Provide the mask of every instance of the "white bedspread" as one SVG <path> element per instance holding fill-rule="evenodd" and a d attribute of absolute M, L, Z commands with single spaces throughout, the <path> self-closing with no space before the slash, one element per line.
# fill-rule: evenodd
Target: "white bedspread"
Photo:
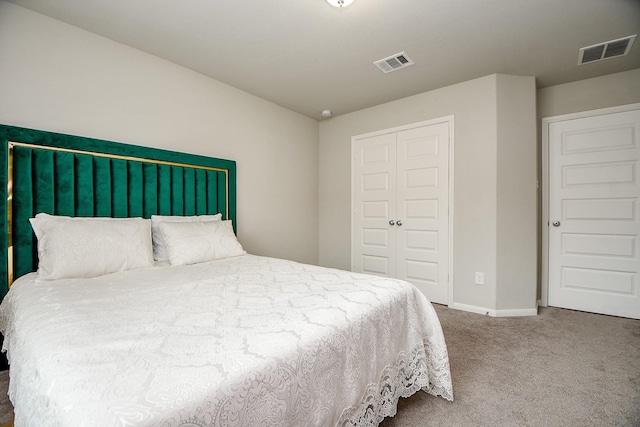
<path fill-rule="evenodd" d="M 37 283 L 33 273 L 16 280 L 0 308 L 0 329 L 5 335 L 4 347 L 10 362 L 10 398 L 15 407 L 15 426 L 183 426 L 298 426 L 377 425 L 384 416 L 395 415 L 398 397 L 411 395 L 420 390 L 452 400 L 452 389 L 447 350 L 438 318 L 431 304 L 415 287 L 405 282 L 301 264 L 282 260 L 248 255 L 184 267 L 161 267 L 123 272 L 90 279 L 76 279 Z"/>

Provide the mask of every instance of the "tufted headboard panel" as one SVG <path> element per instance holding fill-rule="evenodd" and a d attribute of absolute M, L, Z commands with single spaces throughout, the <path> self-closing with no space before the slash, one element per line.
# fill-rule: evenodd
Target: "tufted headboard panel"
<path fill-rule="evenodd" d="M 0 256 L 6 261 L 0 268 L 0 296 L 4 296 L 13 279 L 37 269 L 37 243 L 28 220 L 39 212 L 60 215 L 91 217 L 149 217 L 154 214 L 167 215 L 196 215 L 222 213 L 224 219 L 231 219 L 236 227 L 236 165 L 233 161 L 94 139 L 15 127 L 0 125 L 1 161 L 0 175 L 6 203 L 0 203 L 0 232 L 5 243 L 0 248 Z"/>

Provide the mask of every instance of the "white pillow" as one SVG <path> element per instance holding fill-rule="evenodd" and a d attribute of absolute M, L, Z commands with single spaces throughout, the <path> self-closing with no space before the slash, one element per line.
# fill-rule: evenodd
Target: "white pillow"
<path fill-rule="evenodd" d="M 165 240 L 171 265 L 179 265 L 192 264 L 242 255 L 246 254 L 234 233 L 232 226 L 232 222 L 228 221 L 177 223 L 161 222 L 159 226 Z"/>
<path fill-rule="evenodd" d="M 155 260 L 161 262 L 169 261 L 169 256 L 163 236 L 158 225 L 162 222 L 191 222 L 220 221 L 223 215 L 219 213 L 214 215 L 184 216 L 171 216 L 151 215 L 151 224 L 153 244 L 153 255 Z"/>
<path fill-rule="evenodd" d="M 151 231 L 150 221 L 142 218 L 83 218 L 56 216 L 41 213 L 29 220 L 38 240 L 38 274 L 40 279 L 48 280 L 68 278 L 94 277 L 119 271 L 153 266 Z"/>

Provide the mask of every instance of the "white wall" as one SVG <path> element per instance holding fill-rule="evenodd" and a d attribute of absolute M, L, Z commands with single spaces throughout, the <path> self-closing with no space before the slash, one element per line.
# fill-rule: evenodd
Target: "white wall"
<path fill-rule="evenodd" d="M 169 62 L 0 0 L 0 123 L 230 159 L 237 161 L 238 221 L 239 238 L 248 252 L 314 263 L 318 261 L 318 122 Z"/>
<path fill-rule="evenodd" d="M 350 145 L 352 136 L 446 116 L 453 115 L 455 139 L 454 190 L 453 292 L 454 306 L 487 309 L 494 312 L 497 308 L 498 258 L 498 244 L 504 244 L 506 232 L 499 235 L 498 208 L 503 218 L 518 215 L 523 209 L 517 206 L 513 213 L 509 198 L 497 199 L 513 190 L 506 187 L 503 194 L 498 192 L 498 170 L 502 171 L 501 179 L 513 179 L 509 174 L 516 174 L 517 183 L 533 183 L 534 188 L 523 196 L 527 201 L 525 208 L 533 206 L 532 220 L 525 222 L 523 234 L 535 236 L 533 241 L 524 242 L 524 246 L 509 245 L 510 257 L 527 266 L 523 274 L 527 276 L 505 273 L 504 280 L 518 279 L 517 289 L 527 288 L 528 301 L 524 304 L 517 298 L 513 300 L 511 291 L 505 291 L 499 309 L 531 309 L 535 306 L 536 271 L 535 214 L 536 195 L 535 190 L 536 169 L 535 148 L 535 87 L 534 78 L 492 75 L 399 100 L 320 122 L 320 265 L 350 269 L 350 182 L 351 176 Z M 510 138 L 519 128 L 521 135 L 517 142 L 520 148 L 527 146 L 527 153 L 533 153 L 533 158 L 521 155 L 508 165 L 499 155 L 498 130 L 502 132 L 504 141 L 502 149 L 509 151 Z M 498 111 L 506 119 L 519 118 L 528 113 L 528 119 L 506 126 L 498 126 Z M 474 275 L 476 271 L 485 273 L 485 286 L 474 285 Z M 498 94 L 506 107 L 498 110 Z M 510 284 L 502 284 L 501 288 L 510 289 Z"/>

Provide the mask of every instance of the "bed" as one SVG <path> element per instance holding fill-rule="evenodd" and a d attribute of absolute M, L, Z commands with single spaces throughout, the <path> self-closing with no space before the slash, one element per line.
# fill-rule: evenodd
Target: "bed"
<path fill-rule="evenodd" d="M 1 125 L 8 202 L 1 212 L 7 245 L 2 249 L 8 260 L 2 275 L 8 291 L 0 307 L 0 326 L 10 367 L 10 398 L 15 408 L 15 426 L 350 426 L 376 425 L 396 412 L 398 399 L 421 391 L 453 400 L 447 349 L 435 309 L 416 288 L 406 282 L 247 254 L 235 237 L 235 162 Z M 155 254 L 157 230 L 165 241 L 164 255 Z"/>

